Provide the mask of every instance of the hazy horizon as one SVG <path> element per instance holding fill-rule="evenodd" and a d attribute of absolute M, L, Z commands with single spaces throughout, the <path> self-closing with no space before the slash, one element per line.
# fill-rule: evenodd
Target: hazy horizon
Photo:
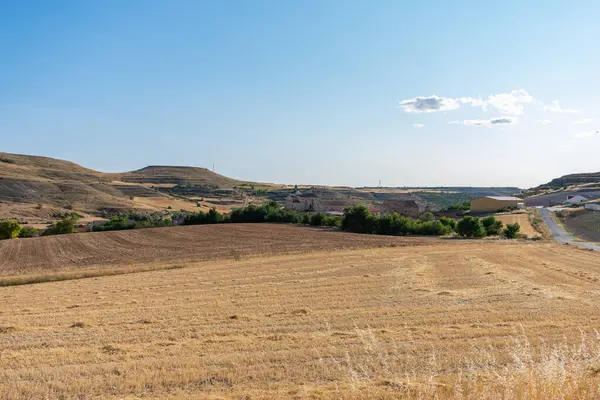
<path fill-rule="evenodd" d="M 229 177 L 252 181 L 359 187 L 364 186 L 411 187 L 456 186 L 534 187 L 566 174 L 597 171 L 600 146 L 598 55 L 591 50 L 600 45 L 600 27 L 596 22 L 600 4 L 589 0 L 571 4 L 556 0 L 483 4 L 475 1 L 414 3 L 349 1 L 344 3 L 311 1 L 296 3 L 265 1 L 231 3 L 183 1 L 54 1 L 5 2 L 0 5 L 0 52 L 0 151 L 60 158 L 103 172 L 122 172 L 160 164 L 204 167 Z"/>

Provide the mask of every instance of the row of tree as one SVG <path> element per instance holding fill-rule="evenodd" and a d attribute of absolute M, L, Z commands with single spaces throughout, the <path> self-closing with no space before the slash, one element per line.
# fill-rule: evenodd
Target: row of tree
<path fill-rule="evenodd" d="M 455 233 L 463 237 L 476 238 L 501 234 L 508 238 L 516 238 L 521 230 L 519 224 L 508 224 L 505 228 L 502 222 L 490 216 L 481 219 L 471 216 L 467 216 L 458 221 L 447 217 L 436 219 L 432 213 L 425 213 L 415 220 L 397 214 L 378 216 L 370 213 L 366 206 L 356 206 L 345 208 L 343 216 L 330 216 L 320 213 L 299 213 L 285 208 L 273 201 L 260 206 L 252 205 L 234 210 L 228 215 L 221 214 L 214 208 L 206 213 L 202 211 L 185 215 L 183 225 L 230 223 L 296 223 L 315 226 L 337 227 L 347 232 L 388 235 L 429 235 L 440 236 Z M 159 217 L 150 219 L 146 216 L 134 222 L 125 216 L 114 216 L 103 227 L 94 227 L 95 231 L 121 230 L 162 226 L 169 226 L 173 224 L 172 219 Z M 37 230 L 28 227 L 24 228 L 15 221 L 0 222 L 0 239 L 9 239 L 17 237 L 31 237 L 37 235 Z M 58 222 L 52 227 L 43 232 L 42 236 L 73 233 L 77 218 L 68 218 Z"/>

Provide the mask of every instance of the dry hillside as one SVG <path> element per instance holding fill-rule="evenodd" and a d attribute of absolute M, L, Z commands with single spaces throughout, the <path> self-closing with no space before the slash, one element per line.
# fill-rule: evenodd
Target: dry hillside
<path fill-rule="evenodd" d="M 39 204 L 46 206 L 45 210 L 35 211 L 36 222 L 47 220 L 52 211 L 68 208 L 83 212 L 96 212 L 100 210 L 123 210 L 132 208 L 151 211 L 163 210 L 171 204 L 174 209 L 195 207 L 196 202 L 172 196 L 160 189 L 178 184 L 203 185 L 217 187 L 230 187 L 239 182 L 203 168 L 182 167 L 150 166 L 137 171 L 121 173 L 104 173 L 85 168 L 71 162 L 45 157 L 0 153 L 0 209 L 0 218 L 7 215 L 13 218 L 31 218 L 30 204 Z"/>

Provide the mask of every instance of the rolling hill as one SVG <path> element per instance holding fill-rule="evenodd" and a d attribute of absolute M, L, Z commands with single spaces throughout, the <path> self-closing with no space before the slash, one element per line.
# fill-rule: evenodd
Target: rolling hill
<path fill-rule="evenodd" d="M 165 209 L 170 201 L 179 202 L 177 206 L 185 209 L 185 199 L 176 199 L 163 189 L 180 184 L 224 188 L 231 187 L 240 182 L 215 173 L 205 168 L 187 167 L 151 166 L 136 171 L 120 173 L 105 173 L 89 169 L 68 161 L 45 157 L 5 153 L 0 154 L 0 219 L 10 216 L 17 218 L 24 215 L 36 214 L 41 219 L 48 219 L 49 215 L 61 210 L 70 209 L 90 213 L 101 211 L 115 211 L 133 208 L 152 211 Z M 35 211 L 31 206 L 39 204 L 39 211 Z M 195 202 L 189 200 L 190 207 L 197 206 Z"/>

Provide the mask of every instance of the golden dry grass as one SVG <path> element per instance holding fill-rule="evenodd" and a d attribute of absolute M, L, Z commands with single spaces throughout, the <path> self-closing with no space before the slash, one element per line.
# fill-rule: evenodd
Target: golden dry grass
<path fill-rule="evenodd" d="M 393 399 L 400 398 L 512 399 L 599 398 L 600 341 L 594 331 L 599 325 L 600 283 L 600 255 L 551 243 L 521 243 L 494 241 L 456 241 L 411 247 L 374 248 L 293 254 L 249 255 L 233 260 L 190 262 L 180 269 L 0 288 L 0 397 L 4 399 L 43 398 L 195 399 L 214 398 L 253 399 L 303 398 Z"/>
<path fill-rule="evenodd" d="M 540 236 L 540 234 L 532 225 L 528 213 L 514 213 L 512 214 L 499 214 L 495 215 L 495 219 L 502 221 L 505 226 L 508 224 L 517 223 L 521 226 L 520 233 L 529 236 Z"/>

